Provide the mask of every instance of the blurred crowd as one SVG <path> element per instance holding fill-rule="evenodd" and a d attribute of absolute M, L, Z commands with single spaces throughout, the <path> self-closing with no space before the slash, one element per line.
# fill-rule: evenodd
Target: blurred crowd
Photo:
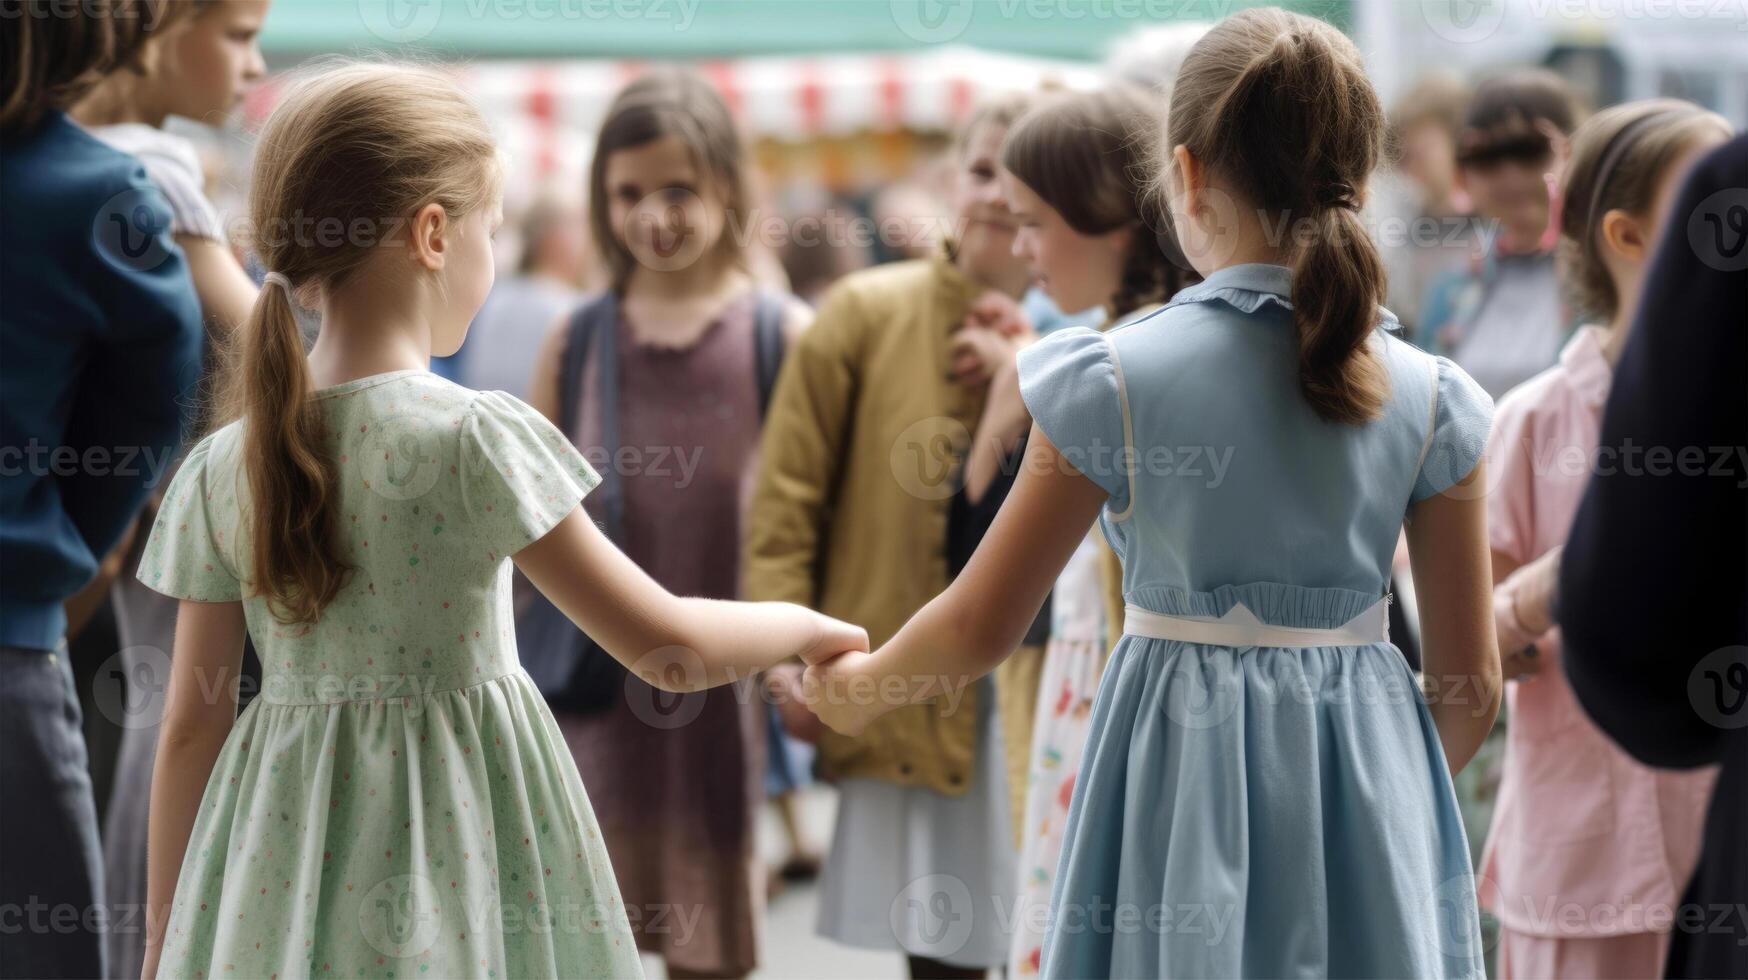
<path fill-rule="evenodd" d="M 1016 353 L 1054 330 L 1137 319 L 1196 280 L 1161 213 L 1123 265 L 1123 302 L 1054 277 L 1033 236 L 1039 200 L 1085 225 L 1043 187 L 1076 182 L 1041 163 L 1013 195 L 1014 131 L 1072 97 L 1103 125 L 1158 131 L 1178 68 L 1206 25 L 1141 30 L 1111 58 L 1103 93 L 1034 92 L 977 106 L 909 179 L 864 188 L 772 184 L 756 170 L 730 109 L 700 73 L 653 65 L 610 106 L 587 171 L 535 183 L 510 159 L 495 282 L 460 348 L 430 368 L 466 388 L 509 392 L 558 426 L 607 479 L 584 508 L 638 566 L 676 595 L 797 601 L 859 624 L 880 644 L 963 567 L 1002 507 L 1030 428 L 1011 372 Z M 1741 521 L 1710 525 L 1731 564 L 1700 586 L 1725 625 L 1703 637 L 1631 633 L 1679 652 L 1562 675 L 1563 580 L 1596 602 L 1629 586 L 1590 579 L 1677 527 L 1591 506 L 1582 569 L 1567 542 L 1612 397 L 1655 414 L 1675 372 L 1708 384 L 1705 370 L 1622 358 L 1630 343 L 1691 317 L 1694 330 L 1674 358 L 1714 356 L 1709 332 L 1734 329 L 1734 387 L 1710 411 L 1742 413 L 1742 265 L 1722 243 L 1714 261 L 1688 253 L 1687 175 L 1734 136 L 1725 119 L 1677 99 L 1588 107 L 1560 74 L 1527 65 L 1472 78 L 1428 71 L 1389 108 L 1387 164 L 1354 203 L 1388 270 L 1387 305 L 1402 339 L 1459 364 L 1498 405 L 1488 520 L 1507 710 L 1457 784 L 1497 976 L 1714 975 L 1740 967 L 1748 930 L 1695 935 L 1672 916 L 1684 906 L 1742 900 L 1743 740 L 1664 751 L 1640 731 L 1675 704 L 1633 708 L 1631 670 L 1677 672 L 1675 700 L 1686 706 L 1690 656 L 1743 643 L 1742 561 Z M 239 155 L 207 149 L 239 138 L 233 115 L 267 73 L 257 43 L 269 1 L 111 2 L 152 14 L 7 26 L 1 48 L 5 446 L 157 446 L 166 464 L 131 480 L 85 466 L 6 475 L 0 834 L 6 901 L 108 908 L 108 924 L 6 942 L 0 975 L 139 976 L 147 955 L 147 863 L 147 817 L 178 604 L 135 578 L 179 445 L 203 431 L 214 377 L 255 305 L 267 272 L 246 235 Z M 676 976 L 745 976 L 771 963 L 765 905 L 786 887 L 817 881 L 822 936 L 903 956 L 912 976 L 1034 975 L 1044 930 L 997 931 L 992 913 L 949 944 L 889 909 L 914 879 L 943 873 L 973 893 L 1047 904 L 1085 727 L 1122 607 L 1115 553 L 1092 542 L 1014 655 L 961 706 L 907 707 L 856 740 L 826 731 L 803 707 L 798 663 L 670 702 L 640 675 L 603 663 L 599 649 L 520 575 L 514 586 L 517 642 L 583 778 L 627 908 L 699 910 L 684 931 L 633 920 L 638 946 Z M 1420 627 L 1406 545 L 1396 559 L 1390 636 L 1417 670 Z M 1533 912 L 1543 903 L 1622 900 L 1672 917 L 1553 925 Z M 1653 264 L 1674 254 L 1729 273 L 1725 307 L 1646 308 L 1712 295 Z M 1710 558 L 1654 549 L 1647 573 L 1677 584 Z M 806 826 L 804 797 L 836 793 L 833 832 Z M 757 828 L 768 807 L 785 833 L 781 856 L 760 854 Z M 1743 169 L 1718 234 L 1741 236 Z M 314 305 L 298 305 L 307 345 L 322 326 Z M 6 18 L 29 17 L 30 0 L 5 0 Z M 241 704 L 262 674 L 249 654 Z M 1682 508 L 1651 496 L 1615 507 Z M 1611 434 L 1641 433 L 1622 408 Z M 1556 459 L 1578 451 L 1576 480 Z"/>

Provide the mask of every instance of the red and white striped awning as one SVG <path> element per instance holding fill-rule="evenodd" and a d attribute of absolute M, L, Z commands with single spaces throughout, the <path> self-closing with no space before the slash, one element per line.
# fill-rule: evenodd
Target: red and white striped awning
<path fill-rule="evenodd" d="M 749 138 L 795 142 L 873 132 L 949 130 L 984 98 L 1051 85 L 1078 90 L 1096 88 L 1104 79 L 1096 65 L 1038 59 L 959 47 L 943 47 L 909 52 L 754 58 L 703 62 L 696 65 L 719 88 Z M 479 103 L 511 157 L 537 177 L 580 173 L 607 106 L 619 89 L 647 66 L 648 61 L 481 61 L 455 66 L 462 83 Z M 278 88 L 271 79 L 253 92 L 245 110 L 252 123 L 264 119 L 276 100 Z"/>

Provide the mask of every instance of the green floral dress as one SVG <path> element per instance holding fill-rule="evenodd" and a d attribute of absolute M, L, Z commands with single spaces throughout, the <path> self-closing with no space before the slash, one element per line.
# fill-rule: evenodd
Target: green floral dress
<path fill-rule="evenodd" d="M 280 624 L 242 582 L 252 562 L 240 423 L 218 430 L 193 448 L 168 492 L 138 573 L 145 585 L 181 599 L 242 603 L 264 670 L 261 692 L 239 717 L 212 771 L 180 870 L 159 975 L 202 977 L 640 977 L 639 959 L 611 867 L 579 776 L 545 703 L 519 664 L 512 625 L 509 557 L 562 520 L 600 480 L 566 438 L 533 409 L 503 392 L 475 393 L 423 371 L 399 371 L 323 389 L 315 394 L 338 467 L 342 549 L 353 571 L 316 626 Z"/>

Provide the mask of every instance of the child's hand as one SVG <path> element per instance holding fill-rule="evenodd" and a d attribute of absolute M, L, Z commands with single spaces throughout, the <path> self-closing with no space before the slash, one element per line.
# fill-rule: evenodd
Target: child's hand
<path fill-rule="evenodd" d="M 817 744 L 826 727 L 809 708 L 803 694 L 803 664 L 787 662 L 778 665 L 765 673 L 766 689 L 774 704 L 783 729 L 792 737 L 808 744 Z"/>
<path fill-rule="evenodd" d="M 810 665 L 803 676 L 802 687 L 804 701 L 819 719 L 839 734 L 851 737 L 859 736 L 870 723 L 885 713 L 873 677 L 863 672 L 873 655 L 866 653 L 848 653 L 832 659 Z"/>
<path fill-rule="evenodd" d="M 847 652 L 867 652 L 871 649 L 865 629 L 814 611 L 816 622 L 816 635 L 814 641 L 806 648 L 793 654 L 808 664 L 816 664 Z M 785 654 L 783 659 L 787 659 L 791 654 Z"/>
<path fill-rule="evenodd" d="M 1502 677 L 1506 680 L 1530 680 L 1537 676 L 1542 670 L 1543 661 L 1536 646 L 1532 644 L 1521 648 L 1504 652 L 1501 658 Z"/>
<path fill-rule="evenodd" d="M 985 385 L 1002 367 L 1013 364 L 1019 348 L 1014 339 L 992 328 L 966 326 L 955 332 L 950 339 L 949 357 L 954 382 L 970 387 Z"/>
<path fill-rule="evenodd" d="M 1013 339 L 1034 339 L 1032 326 L 1018 302 L 999 290 L 989 289 L 976 298 L 969 306 L 963 325 L 967 327 L 981 327 L 991 329 Z"/>

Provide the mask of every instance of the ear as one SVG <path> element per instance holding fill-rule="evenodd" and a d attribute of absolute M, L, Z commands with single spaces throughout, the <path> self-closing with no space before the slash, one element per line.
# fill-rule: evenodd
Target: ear
<path fill-rule="evenodd" d="M 1189 210 L 1188 205 L 1205 187 L 1206 175 L 1201 162 L 1182 144 L 1177 144 L 1171 152 L 1177 168 L 1177 191 L 1185 206 L 1185 211 Z"/>
<path fill-rule="evenodd" d="M 452 244 L 450 238 L 454 230 L 443 207 L 435 201 L 419 209 L 410 221 L 407 236 L 408 253 L 414 262 L 429 271 L 437 271 L 443 268 L 447 253 Z"/>
<path fill-rule="evenodd" d="M 1613 209 L 1604 214 L 1597 232 L 1601 244 L 1625 260 L 1641 265 L 1647 258 L 1652 246 L 1647 230 L 1641 221 L 1621 209 Z"/>

